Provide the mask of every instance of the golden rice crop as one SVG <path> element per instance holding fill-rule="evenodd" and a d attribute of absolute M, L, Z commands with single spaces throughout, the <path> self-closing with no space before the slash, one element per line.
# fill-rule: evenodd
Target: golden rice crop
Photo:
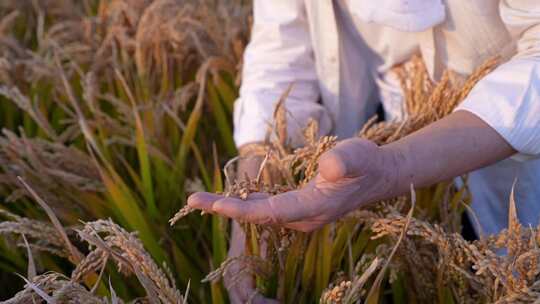
<path fill-rule="evenodd" d="M 244 256 L 225 261 L 220 268 L 208 275 L 206 279 L 212 281 L 227 273 L 235 263 L 244 263 L 248 266 L 239 275 L 252 274 L 258 278 L 260 292 L 288 303 L 311 300 L 322 291 L 321 303 L 355 303 L 360 299 L 377 302 L 384 289 L 382 281 L 388 267 L 387 285 L 400 285 L 410 291 L 403 294 L 411 301 L 430 303 L 437 299 L 441 302 L 455 301 L 461 303 L 504 301 L 510 297 L 518 298 L 518 288 L 507 288 L 501 282 L 503 274 L 509 279 L 512 271 L 502 260 L 514 260 L 518 250 L 509 248 L 517 246 L 529 253 L 533 245 L 509 245 L 484 238 L 470 244 L 460 236 L 460 217 L 467 198 L 466 188 L 456 189 L 451 182 L 421 191 L 423 196 L 414 217 L 408 219 L 402 214 L 417 203 L 416 199 L 403 197 L 354 212 L 338 223 L 329 225 L 319 231 L 308 234 L 262 225 L 242 224 L 248 246 Z M 457 80 L 449 70 L 437 84 L 431 82 L 420 57 L 416 57 L 394 71 L 400 77 L 406 96 L 406 117 L 404 121 L 368 123 L 358 135 L 381 145 L 397 140 L 449 114 L 469 92 L 476 82 L 493 69 L 498 60 L 489 60 L 467 79 Z M 293 150 L 283 144 L 286 140 L 286 117 L 283 103 L 279 102 L 275 114 L 274 139 L 266 145 L 263 167 L 269 167 L 281 177 L 276 184 L 265 184 L 260 175 L 257 179 L 229 182 L 225 194 L 245 199 L 252 192 L 275 194 L 293 190 L 304 185 L 315 176 L 318 158 L 336 144 L 336 137 L 316 138 L 317 126 L 312 122 L 305 131 L 305 147 Z M 537 273 L 533 270 L 528 276 L 529 281 L 524 281 L 524 273 L 516 277 L 522 287 L 533 286 Z M 171 220 L 173 224 L 191 211 L 186 206 Z M 360 253 L 342 254 L 356 246 L 364 246 Z M 512 251 L 509 255 L 495 258 L 502 247 Z M 492 272 L 480 270 L 485 263 L 494 263 Z M 354 243 L 356 235 L 368 232 L 367 236 Z M 440 205 L 439 215 L 429 216 L 436 208 L 436 204 Z M 510 214 L 511 226 L 516 224 L 515 214 Z M 343 235 L 347 236 L 349 244 L 340 243 Z M 513 227 L 514 234 L 520 234 L 520 228 Z M 326 287 L 332 278 L 333 282 L 323 291 L 317 288 Z M 497 238 L 504 238 L 505 231 Z M 265 243 L 267 250 L 261 250 Z"/>
<path fill-rule="evenodd" d="M 207 285 L 200 282 L 204 275 L 222 262 L 226 251 L 226 235 L 218 230 L 221 219 L 213 219 L 211 225 L 196 219 L 187 220 L 184 227 L 170 228 L 167 221 L 184 201 L 191 184 L 210 191 L 221 185 L 214 172 L 217 165 L 237 153 L 232 140 L 230 118 L 237 91 L 237 73 L 249 26 L 249 5 L 240 1 L 180 0 L 174 1 L 74 0 L 20 1 L 0 1 L 0 125 L 3 129 L 0 139 L 0 192 L 6 203 L 1 206 L 5 239 L 0 242 L 1 259 L 0 266 L 0 299 L 13 296 L 25 283 L 12 273 L 26 273 L 27 261 L 24 257 L 29 246 L 38 274 L 49 270 L 69 274 L 77 266 L 54 256 L 72 258 L 50 229 L 42 229 L 48 214 L 35 205 L 34 198 L 20 182 L 21 177 L 50 208 L 66 228 L 67 235 L 78 251 L 76 282 L 61 276 L 39 279 L 57 286 L 72 282 L 100 297 L 111 297 L 108 278 L 119 299 L 131 300 L 151 295 L 153 283 L 162 291 L 165 280 L 144 279 L 145 270 L 130 271 L 135 275 L 126 277 L 113 267 L 96 268 L 116 260 L 109 251 L 108 263 L 102 263 L 107 254 L 84 246 L 74 229 L 82 229 L 81 220 L 90 223 L 109 217 L 127 231 L 137 231 L 137 237 L 148 252 L 148 261 L 155 260 L 168 278 L 170 291 L 164 302 L 182 300 L 172 291 L 177 283 L 180 290 L 190 289 L 192 302 L 225 301 L 225 293 L 220 284 Z M 215 150 L 215 159 L 204 157 Z M 89 271 L 93 280 L 82 279 Z M 117 254 L 126 248 L 112 248 Z M 28 246 L 23 242 L 22 235 L 28 240 Z M 32 301 L 41 299 L 33 294 Z"/>
<path fill-rule="evenodd" d="M 219 279 L 238 263 L 243 263 L 242 274 L 255 276 L 259 292 L 287 303 L 298 302 L 347 303 L 391 301 L 397 303 L 530 303 L 539 298 L 538 267 L 540 228 L 522 227 L 515 218 L 515 202 L 511 200 L 509 228 L 495 236 L 484 236 L 472 243 L 460 237 L 460 218 L 470 199 L 467 187 L 457 188 L 450 181 L 349 214 L 338 222 L 308 234 L 269 226 L 243 224 L 248 243 L 244 256 L 227 260 L 229 221 L 217 216 L 197 216 L 184 206 L 188 193 L 206 190 L 245 198 L 251 192 L 283 193 L 300 187 L 316 175 L 318 158 L 337 143 L 334 137 L 317 138 L 317 125 L 313 121 L 305 131 L 305 147 L 295 150 L 287 145 L 286 91 L 275 110 L 275 122 L 267 145 L 248 147 L 264 160 L 258 179 L 236 181 L 232 159 L 237 153 L 232 137 L 231 114 L 238 90 L 242 53 L 248 39 L 250 4 L 244 1 L 184 0 L 4 0 L 0 2 L 0 169 L 0 194 L 4 202 L 0 206 L 0 296 L 7 303 L 227 303 L 227 295 Z M 398 139 L 450 113 L 477 82 L 496 65 L 493 59 L 465 80 L 447 71 L 438 83 L 431 82 L 419 57 L 395 69 L 406 96 L 404 121 L 385 122 L 369 121 L 359 135 L 381 145 Z"/>

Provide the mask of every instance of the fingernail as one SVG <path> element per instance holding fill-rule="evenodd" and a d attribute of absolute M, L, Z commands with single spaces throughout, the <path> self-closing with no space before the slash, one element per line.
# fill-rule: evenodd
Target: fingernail
<path fill-rule="evenodd" d="M 205 192 L 197 192 L 199 193 L 195 193 L 188 197 L 188 201 L 187 202 L 190 207 L 197 208 L 201 208 L 208 207 L 207 205 L 212 203 L 221 198 L 221 196 L 219 195 L 214 194 Z"/>

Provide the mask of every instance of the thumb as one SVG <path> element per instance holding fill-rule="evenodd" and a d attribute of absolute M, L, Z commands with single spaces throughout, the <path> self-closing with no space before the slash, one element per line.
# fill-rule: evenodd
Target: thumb
<path fill-rule="evenodd" d="M 364 139 L 355 138 L 353 139 L 349 139 L 339 143 L 332 149 L 322 155 L 319 161 L 319 172 L 324 179 L 330 182 L 335 182 L 346 177 L 357 177 L 361 176 L 369 161 L 375 157 L 377 152 L 378 146 L 372 142 Z"/>

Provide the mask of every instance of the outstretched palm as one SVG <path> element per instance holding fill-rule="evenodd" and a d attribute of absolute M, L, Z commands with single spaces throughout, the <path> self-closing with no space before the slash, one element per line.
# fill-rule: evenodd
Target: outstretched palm
<path fill-rule="evenodd" d="M 196 193 L 189 198 L 188 202 L 191 207 L 213 213 L 217 213 L 241 221 L 262 224 L 273 224 L 300 231 L 311 231 L 340 218 L 349 212 L 365 204 L 391 196 L 390 190 L 395 188 L 397 178 L 396 167 L 396 158 L 371 142 L 360 139 L 350 139 L 339 144 L 333 149 L 323 155 L 319 162 L 319 172 L 313 180 L 301 189 L 272 196 L 261 194 L 251 194 L 246 201 L 241 199 L 208 193 Z"/>

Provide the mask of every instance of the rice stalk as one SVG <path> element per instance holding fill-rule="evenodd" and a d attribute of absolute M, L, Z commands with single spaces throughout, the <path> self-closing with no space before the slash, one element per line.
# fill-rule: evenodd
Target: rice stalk
<path fill-rule="evenodd" d="M 286 270 L 284 261 L 292 248 L 299 246 L 295 242 L 306 237 L 300 237 L 301 233 L 259 225 L 244 225 L 247 243 L 255 247 L 247 248 L 246 256 L 254 255 L 277 266 L 272 277 L 252 269 L 261 284 L 257 285 L 263 294 L 274 296 L 283 301 L 294 302 L 314 295 L 310 289 L 315 286 L 315 294 L 320 294 L 318 287 L 321 283 L 327 285 L 330 277 L 337 271 L 331 268 L 324 269 L 327 256 L 337 244 L 350 251 L 357 246 L 375 246 L 380 238 L 373 223 L 360 221 L 361 229 L 350 230 L 351 226 L 340 221 L 307 236 L 309 241 L 301 241 L 301 256 L 296 258 L 296 264 L 304 259 L 303 269 L 297 269 L 303 276 L 302 283 L 298 286 L 284 286 Z M 462 83 L 456 83 L 450 72 L 446 72 L 439 83 L 433 83 L 430 79 L 420 57 L 414 57 L 411 61 L 396 69 L 395 73 L 400 77 L 406 99 L 405 103 L 407 116 L 404 121 L 375 123 L 371 120 L 358 135 L 382 145 L 397 140 L 451 113 L 479 79 L 493 69 L 497 61 L 491 60 L 481 67 Z M 284 107 L 280 101 L 275 111 L 274 136 L 268 136 L 265 166 L 274 168 L 281 176 L 281 182 L 274 185 L 264 184 L 260 179 L 228 181 L 224 195 L 246 199 L 250 193 L 261 192 L 273 195 L 296 189 L 307 183 L 316 175 L 318 158 L 336 145 L 336 137 L 327 136 L 316 140 L 318 131 L 315 123 L 310 123 L 305 132 L 305 147 L 294 150 L 288 148 L 284 116 Z M 438 290 L 435 286 L 431 288 L 433 275 L 439 273 L 429 268 L 412 279 L 419 294 L 419 300 L 432 299 Z M 417 264 L 411 259 L 419 254 L 428 260 L 429 254 L 405 237 L 397 255 L 404 254 L 412 258 L 405 258 L 410 272 Z M 359 233 L 364 229 L 372 231 L 376 237 L 371 241 L 360 239 L 358 245 L 346 244 L 340 239 L 338 243 L 334 243 L 342 228 L 348 231 L 349 236 Z M 446 185 L 445 192 L 437 191 L 427 192 L 427 201 L 433 204 L 433 200 L 444 201 L 448 210 L 452 201 L 463 199 L 462 191 L 450 193 Z M 400 214 L 404 206 L 412 203 L 405 199 L 406 204 L 394 205 L 390 202 L 384 202 L 375 207 L 382 219 L 394 213 Z M 371 282 L 372 291 L 369 295 L 358 290 L 355 299 L 361 297 L 373 302 L 378 302 L 376 295 L 380 294 L 379 287 L 384 277 L 378 276 L 376 282 Z M 185 207 L 169 222 L 173 224 L 192 211 L 189 207 Z M 267 243 L 269 248 L 264 257 L 259 254 L 256 243 Z M 330 261 L 328 265 L 342 265 L 347 262 L 343 253 L 339 261 Z M 215 279 L 218 274 L 222 275 L 228 264 L 226 263 L 210 276 Z M 389 261 L 394 254 L 390 253 L 388 262 L 395 271 L 401 263 Z M 332 231 L 328 240 L 323 231 Z M 458 210 L 453 207 L 447 213 L 454 214 Z M 425 262 L 437 265 L 437 261 L 432 259 Z M 354 253 L 357 258 L 363 255 L 358 251 Z M 354 259 L 348 262 L 353 265 Z"/>

